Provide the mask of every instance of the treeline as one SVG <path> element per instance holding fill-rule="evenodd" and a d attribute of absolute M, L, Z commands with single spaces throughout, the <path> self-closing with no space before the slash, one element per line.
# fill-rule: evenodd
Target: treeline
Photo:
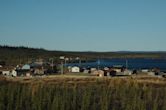
<path fill-rule="evenodd" d="M 112 80 L 102 79 L 97 79 L 89 81 L 70 80 L 66 79 L 61 82 L 53 81 L 55 82 L 45 83 L 39 82 L 35 83 L 31 83 L 9 82 L 0 81 L 0 110 L 166 110 L 166 86 L 157 84 L 157 85 L 150 84 L 144 83 L 140 83 L 133 80 L 129 80 L 129 81 L 121 79 Z"/>
<path fill-rule="evenodd" d="M 7 65 L 8 64 L 14 64 L 25 63 L 34 59 L 40 59 L 38 58 L 44 59 L 55 58 L 53 59 L 58 60 L 59 58 L 59 56 L 63 56 L 72 57 L 74 58 L 79 57 L 83 59 L 81 60 L 88 60 L 86 59 L 92 60 L 90 59 L 107 58 L 166 58 L 166 52 L 80 52 L 56 51 L 51 51 L 40 48 L 34 48 L 19 46 L 21 47 L 4 46 L 0 46 L 0 61 L 5 61 Z"/>

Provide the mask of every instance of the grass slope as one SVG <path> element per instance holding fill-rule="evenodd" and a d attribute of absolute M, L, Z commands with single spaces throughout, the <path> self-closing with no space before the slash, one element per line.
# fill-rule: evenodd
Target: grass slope
<path fill-rule="evenodd" d="M 156 78 L 130 78 L 132 77 L 124 78 L 106 78 L 86 77 L 82 76 L 78 77 L 56 76 L 58 77 L 35 78 L 25 79 L 24 78 L 20 79 L 7 79 L 1 76 L 0 83 L 0 110 L 166 110 L 166 79 Z"/>

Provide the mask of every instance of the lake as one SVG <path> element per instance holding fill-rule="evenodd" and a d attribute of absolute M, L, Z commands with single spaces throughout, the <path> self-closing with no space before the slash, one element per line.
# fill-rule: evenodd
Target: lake
<path fill-rule="evenodd" d="M 121 65 L 126 66 L 127 63 L 128 68 L 131 69 L 145 69 L 160 68 L 162 70 L 166 70 L 166 59 L 148 59 L 138 58 L 134 59 L 132 58 L 126 59 L 114 58 L 112 59 L 100 59 L 93 62 L 85 63 L 81 63 L 81 66 L 84 67 L 99 67 L 97 66 L 104 67 L 110 67 L 114 65 Z M 78 63 L 69 63 L 71 64 L 67 64 L 67 66 L 80 66 L 80 64 Z"/>

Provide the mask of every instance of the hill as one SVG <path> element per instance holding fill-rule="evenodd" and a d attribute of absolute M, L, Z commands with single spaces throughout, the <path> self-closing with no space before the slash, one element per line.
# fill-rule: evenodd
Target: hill
<path fill-rule="evenodd" d="M 31 61 L 35 59 L 42 59 L 49 60 L 50 58 L 54 58 L 54 60 L 58 61 L 60 56 L 65 56 L 69 58 L 71 57 L 74 58 L 79 57 L 83 60 L 89 60 L 101 58 L 166 58 L 166 52 L 130 52 L 126 51 L 120 52 L 81 52 L 63 51 L 53 51 L 47 50 L 40 48 L 32 48 L 20 46 L 21 47 L 5 46 L 0 46 L 0 60 L 1 62 L 4 61 L 8 64 L 12 64 L 14 65 L 20 63 L 26 63 L 27 61 Z"/>

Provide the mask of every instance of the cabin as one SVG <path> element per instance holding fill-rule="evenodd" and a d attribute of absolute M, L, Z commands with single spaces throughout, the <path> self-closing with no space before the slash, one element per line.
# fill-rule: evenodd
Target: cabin
<path fill-rule="evenodd" d="M 10 75 L 10 71 L 8 70 L 4 70 L 3 72 L 2 70 L 2 75 L 9 76 Z"/>
<path fill-rule="evenodd" d="M 79 73 L 80 72 L 80 68 L 76 66 L 72 67 L 71 68 L 71 72 L 74 73 Z"/>
<path fill-rule="evenodd" d="M 5 76 L 11 76 L 16 77 L 17 75 L 17 71 L 13 70 L 9 71 L 11 70 L 4 70 L 0 72 L 2 73 L 1 74 Z"/>
<path fill-rule="evenodd" d="M 42 68 L 35 68 L 34 71 L 34 75 L 43 75 L 44 73 L 44 69 Z"/>
<path fill-rule="evenodd" d="M 10 75 L 14 77 L 17 77 L 17 71 L 13 70 L 11 72 L 10 70 Z"/>
<path fill-rule="evenodd" d="M 86 69 L 85 69 L 84 68 L 83 73 L 89 73 L 91 71 Z"/>
<path fill-rule="evenodd" d="M 3 66 L 5 67 L 1 67 L 0 70 L 1 75 L 10 76 L 17 76 L 17 72 L 16 72 L 14 67 L 8 66 Z"/>
<path fill-rule="evenodd" d="M 95 68 L 90 68 L 90 73 L 94 73 L 92 72 L 97 71 L 97 69 Z"/>
<path fill-rule="evenodd" d="M 132 71 L 126 69 L 124 66 L 120 65 L 115 65 L 109 68 L 105 67 L 104 70 L 104 76 L 125 76 L 132 75 Z"/>
<path fill-rule="evenodd" d="M 95 70 L 97 71 L 93 71 L 91 74 L 95 76 L 96 76 L 102 77 L 107 76 L 105 75 L 103 70 Z"/>
<path fill-rule="evenodd" d="M 30 72 L 27 72 L 26 75 L 26 77 L 31 77 L 32 76 Z"/>
<path fill-rule="evenodd" d="M 22 70 L 30 70 L 30 68 L 31 68 L 29 64 L 26 64 L 22 66 Z"/>
<path fill-rule="evenodd" d="M 111 71 L 112 70 L 117 72 L 115 73 L 122 72 L 125 70 L 125 67 L 121 65 L 115 65 L 111 67 Z"/>

